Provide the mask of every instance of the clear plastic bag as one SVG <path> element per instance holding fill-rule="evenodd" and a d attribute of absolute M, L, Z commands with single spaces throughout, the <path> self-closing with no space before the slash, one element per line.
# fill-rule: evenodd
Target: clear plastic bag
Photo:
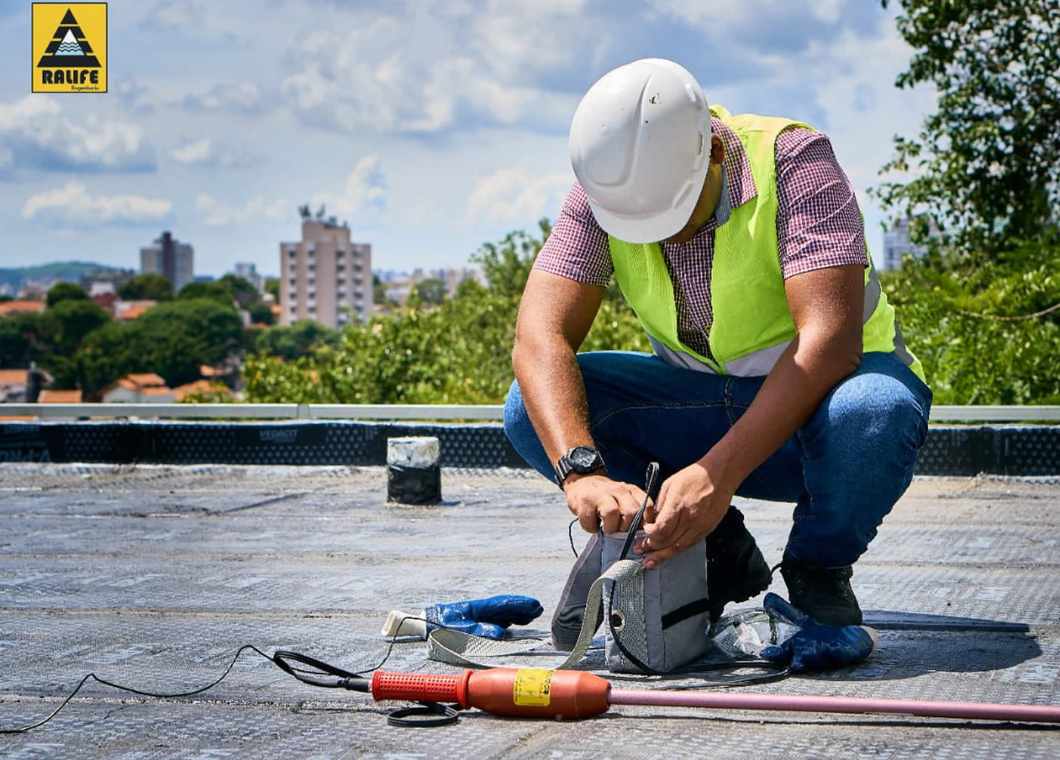
<path fill-rule="evenodd" d="M 724 616 L 711 626 L 709 635 L 718 652 L 733 659 L 740 659 L 759 656 L 764 647 L 781 644 L 800 630 L 797 626 L 763 608 L 752 608 L 737 611 L 731 615 Z"/>

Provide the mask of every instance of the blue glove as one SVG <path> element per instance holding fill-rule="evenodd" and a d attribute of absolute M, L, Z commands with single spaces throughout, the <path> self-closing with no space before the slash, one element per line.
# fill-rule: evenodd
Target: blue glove
<path fill-rule="evenodd" d="M 872 654 L 876 646 L 876 634 L 872 629 L 864 626 L 832 626 L 819 624 L 776 594 L 768 593 L 762 603 L 766 609 L 802 629 L 779 646 L 765 647 L 760 654 L 762 658 L 772 662 L 789 666 L 792 673 L 817 672 L 831 670 L 862 662 Z"/>
<path fill-rule="evenodd" d="M 459 630 L 478 636 L 495 639 L 502 638 L 506 628 L 512 624 L 525 625 L 537 618 L 544 611 L 539 601 L 530 597 L 514 595 L 498 595 L 489 598 L 433 605 L 425 610 L 425 617 L 428 622 L 428 630 L 439 625 L 449 628 Z"/>

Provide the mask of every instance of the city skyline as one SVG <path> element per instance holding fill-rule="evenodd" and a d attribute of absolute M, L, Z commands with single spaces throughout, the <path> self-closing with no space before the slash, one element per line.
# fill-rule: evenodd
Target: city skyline
<path fill-rule="evenodd" d="M 274 275 L 276 242 L 298 238 L 302 203 L 349 222 L 354 242 L 371 243 L 377 267 L 403 270 L 464 266 L 477 247 L 516 229 L 534 230 L 539 217 L 554 218 L 572 179 L 566 142 L 570 117 L 581 94 L 606 70 L 636 57 L 664 54 L 687 66 L 701 80 L 709 99 L 737 111 L 771 113 L 804 120 L 830 134 L 838 156 L 858 191 L 874 256 L 882 251 L 881 212 L 865 190 L 878 182 L 875 171 L 891 156 L 891 134 L 913 134 L 936 100 L 930 90 L 898 91 L 892 83 L 912 54 L 894 29 L 894 11 L 856 0 L 753 0 L 720 13 L 706 3 L 488 0 L 336 4 L 313 0 L 229 0 L 210 4 L 200 0 L 112 1 L 109 6 L 110 92 L 104 95 L 30 95 L 28 76 L 0 80 L 0 226 L 5 232 L 0 267 L 79 259 L 135 268 L 140 247 L 164 228 L 195 246 L 197 273 L 219 276 L 243 261 Z M 30 2 L 0 7 L 0 29 L 11 41 L 29 35 Z M 0 47 L 0 61 L 8 71 L 29 70 L 25 45 Z M 598 36 L 587 45 L 585 28 Z"/>

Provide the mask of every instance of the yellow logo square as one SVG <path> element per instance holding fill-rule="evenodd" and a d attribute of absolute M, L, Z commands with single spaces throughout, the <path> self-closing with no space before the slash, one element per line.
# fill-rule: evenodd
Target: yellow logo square
<path fill-rule="evenodd" d="M 107 93 L 107 3 L 32 3 L 32 92 L 76 92 Z"/>

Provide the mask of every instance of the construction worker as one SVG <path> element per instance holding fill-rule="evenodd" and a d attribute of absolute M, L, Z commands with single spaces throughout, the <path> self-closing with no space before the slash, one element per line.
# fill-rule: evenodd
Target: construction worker
<path fill-rule="evenodd" d="M 920 362 L 909 352 L 868 255 L 858 202 L 826 136 L 801 123 L 712 108 L 691 73 L 669 60 L 645 59 L 614 69 L 591 87 L 576 110 L 569 137 L 576 180 L 527 282 L 518 318 L 513 360 L 516 378 L 505 406 L 505 433 L 531 466 L 563 488 L 570 509 L 586 532 L 627 530 L 645 495 L 639 486 L 649 461 L 661 462 L 664 481 L 637 551 L 650 569 L 706 537 L 710 614 L 716 619 L 726 603 L 746 600 L 769 587 L 770 570 L 732 501 L 733 495 L 797 504 L 780 568 L 793 604 L 823 625 L 860 625 L 863 617 L 850 583 L 852 566 L 875 536 L 879 525 L 908 486 L 926 433 L 931 397 Z M 578 352 L 613 276 L 641 322 L 655 352 Z"/>

